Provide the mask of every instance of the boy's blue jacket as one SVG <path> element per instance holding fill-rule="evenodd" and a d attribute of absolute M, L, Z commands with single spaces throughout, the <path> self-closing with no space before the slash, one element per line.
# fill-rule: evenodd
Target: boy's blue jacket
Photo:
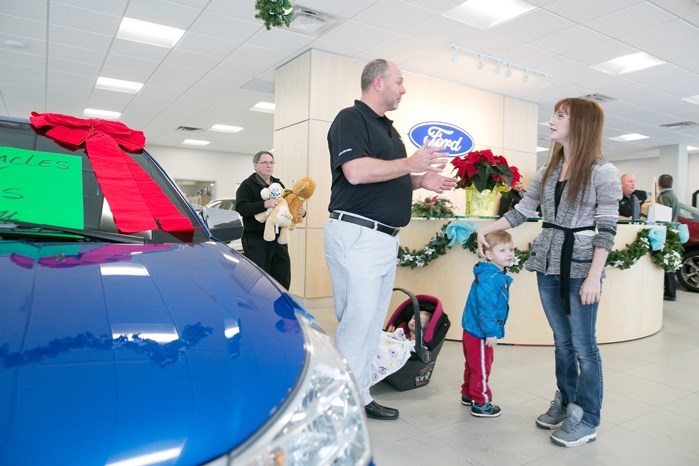
<path fill-rule="evenodd" d="M 504 328 L 509 312 L 509 289 L 513 279 L 493 264 L 485 261 L 480 261 L 474 265 L 473 270 L 475 277 L 467 299 L 462 318 L 462 328 L 477 338 L 495 337 L 504 338 Z"/>

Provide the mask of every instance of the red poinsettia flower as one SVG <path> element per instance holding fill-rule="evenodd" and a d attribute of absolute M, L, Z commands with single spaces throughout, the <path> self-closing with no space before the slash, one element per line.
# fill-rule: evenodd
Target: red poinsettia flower
<path fill-rule="evenodd" d="M 498 187 L 513 187 L 515 183 L 522 178 L 517 168 L 509 165 L 505 157 L 498 155 L 494 155 L 490 149 L 478 151 L 472 151 L 463 156 L 453 158 L 451 162 L 456 172 L 455 177 L 457 180 L 457 188 L 465 188 L 473 186 L 477 191 L 492 190 Z"/>

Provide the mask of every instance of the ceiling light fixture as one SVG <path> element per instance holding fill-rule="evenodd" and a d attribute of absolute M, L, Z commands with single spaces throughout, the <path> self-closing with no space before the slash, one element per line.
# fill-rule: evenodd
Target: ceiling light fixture
<path fill-rule="evenodd" d="M 274 103 L 266 102 L 259 102 L 249 109 L 249 110 L 268 113 L 274 113 L 275 109 L 275 105 Z"/>
<path fill-rule="evenodd" d="M 124 17 L 117 33 L 117 38 L 161 47 L 172 48 L 181 38 L 184 34 L 185 30 L 145 21 L 137 20 L 132 18 Z"/>
<path fill-rule="evenodd" d="M 103 77 L 99 76 L 97 80 L 95 87 L 99 89 L 114 91 L 119 92 L 131 93 L 133 94 L 138 93 L 144 84 L 139 82 L 128 81 Z"/>
<path fill-rule="evenodd" d="M 95 109 L 89 108 L 84 108 L 84 115 L 90 117 L 96 117 L 115 120 L 120 118 L 121 114 L 120 112 L 104 110 Z"/>
<path fill-rule="evenodd" d="M 457 21 L 484 29 L 492 27 L 526 13 L 537 7 L 522 0 L 468 0 L 442 14 L 443 16 Z"/>
<path fill-rule="evenodd" d="M 681 99 L 683 100 L 690 103 L 694 104 L 699 105 L 699 95 L 695 95 L 695 96 L 688 97 Z"/>
<path fill-rule="evenodd" d="M 611 74 L 617 74 L 619 75 L 641 70 L 660 65 L 666 63 L 666 62 L 644 52 L 640 52 L 623 56 L 592 66 L 592 68 Z"/>
<path fill-rule="evenodd" d="M 512 74 L 512 70 L 517 70 L 523 72 L 522 81 L 525 83 L 529 81 L 529 75 L 540 76 L 544 81 L 544 87 L 548 86 L 548 80 L 552 76 L 548 73 L 541 71 L 522 65 L 477 51 L 466 48 L 454 43 L 450 43 L 449 46 L 452 50 L 452 54 L 457 54 L 461 53 L 477 57 L 476 69 L 483 69 L 485 60 L 495 64 L 493 71 L 497 75 L 500 71 L 500 66 L 503 65 L 507 67 L 507 71 L 503 75 L 509 78 Z"/>
<path fill-rule="evenodd" d="M 236 133 L 241 131 L 245 128 L 242 127 L 234 126 L 219 124 L 215 124 L 209 128 L 210 131 L 221 132 Z"/>
<path fill-rule="evenodd" d="M 192 139 L 186 139 L 181 143 L 185 145 L 200 146 L 205 146 L 211 143 L 209 142 L 211 141 Z"/>
<path fill-rule="evenodd" d="M 626 142 L 645 139 L 649 137 L 638 133 L 628 133 L 630 134 L 626 134 L 615 137 L 608 138 L 615 141 Z"/>

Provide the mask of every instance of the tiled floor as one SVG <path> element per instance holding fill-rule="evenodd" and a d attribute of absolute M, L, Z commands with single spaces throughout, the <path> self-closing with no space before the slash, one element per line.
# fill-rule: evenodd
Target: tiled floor
<path fill-rule="evenodd" d="M 368 420 L 376 466 L 439 465 L 611 465 L 699 465 L 699 295 L 678 289 L 676 302 L 664 302 L 663 328 L 659 333 L 636 341 L 601 345 L 604 374 L 604 398 L 601 423 L 597 441 L 575 448 L 562 448 L 550 443 L 548 431 L 537 428 L 533 420 L 547 409 L 555 390 L 553 347 L 540 347 L 499 345 L 496 349 L 491 381 L 494 402 L 503 408 L 500 418 L 484 419 L 471 416 L 468 409 L 460 404 L 460 390 L 463 362 L 460 342 L 446 341 L 440 353 L 429 385 L 401 393 L 385 383 L 380 383 L 371 390 L 378 402 L 401 410 L 398 421 Z M 310 308 L 331 336 L 337 324 L 331 308 Z M 460 325 L 460 311 L 449 314 L 453 325 Z"/>

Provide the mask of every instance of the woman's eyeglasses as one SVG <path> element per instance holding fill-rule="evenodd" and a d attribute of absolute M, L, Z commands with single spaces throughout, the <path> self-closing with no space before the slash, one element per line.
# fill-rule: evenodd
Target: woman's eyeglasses
<path fill-rule="evenodd" d="M 570 116 L 561 111 L 559 111 L 553 113 L 551 119 L 562 120 L 568 119 L 569 117 Z"/>
<path fill-rule="evenodd" d="M 273 161 L 262 161 L 260 162 L 256 162 L 256 164 L 258 164 L 268 166 L 272 166 L 276 163 Z"/>

